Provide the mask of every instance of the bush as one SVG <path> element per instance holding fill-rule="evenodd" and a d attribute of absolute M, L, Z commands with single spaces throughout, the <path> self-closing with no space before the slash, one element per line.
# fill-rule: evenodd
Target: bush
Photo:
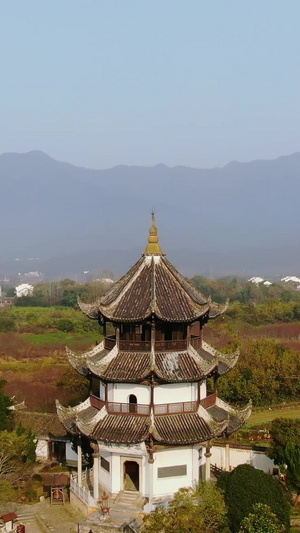
<path fill-rule="evenodd" d="M 71 320 L 62 318 L 57 321 L 57 326 L 60 331 L 73 331 L 75 326 L 74 322 Z"/>
<path fill-rule="evenodd" d="M 11 482 L 3 480 L 0 480 L 0 501 L 6 502 L 10 502 L 14 500 L 16 496 L 16 492 Z"/>
<path fill-rule="evenodd" d="M 238 531 L 244 518 L 252 512 L 253 506 L 257 503 L 262 503 L 269 506 L 272 512 L 276 515 L 279 520 L 288 530 L 290 521 L 290 506 L 279 482 L 263 472 L 249 465 L 240 465 L 230 473 L 223 473 L 218 482 L 218 487 L 224 491 L 225 502 L 228 510 L 228 517 L 231 530 L 235 533 Z"/>

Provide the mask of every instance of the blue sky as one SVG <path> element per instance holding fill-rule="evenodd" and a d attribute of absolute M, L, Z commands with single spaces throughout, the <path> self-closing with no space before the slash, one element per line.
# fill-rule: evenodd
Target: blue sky
<path fill-rule="evenodd" d="M 300 0 L 63 0 L 0 0 L 1 97 L 0 134 L 0 152 L 42 150 L 57 159 L 89 167 L 104 168 L 120 164 L 153 165 L 160 163 L 201 167 L 221 166 L 232 160 L 247 161 L 259 158 L 268 159 L 300 150 L 300 35 L 299 30 Z"/>

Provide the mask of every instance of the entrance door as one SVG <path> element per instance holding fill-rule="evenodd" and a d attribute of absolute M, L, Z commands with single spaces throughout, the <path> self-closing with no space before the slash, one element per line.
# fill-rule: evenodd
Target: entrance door
<path fill-rule="evenodd" d="M 125 461 L 124 464 L 124 490 L 139 491 L 139 465 L 137 462 L 133 461 Z"/>

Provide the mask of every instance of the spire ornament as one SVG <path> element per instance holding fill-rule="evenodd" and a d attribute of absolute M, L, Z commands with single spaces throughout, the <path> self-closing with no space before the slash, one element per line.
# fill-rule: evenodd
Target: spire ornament
<path fill-rule="evenodd" d="M 157 228 L 155 224 L 155 215 L 153 211 L 152 212 L 152 225 L 149 231 L 148 244 L 146 248 L 145 253 L 147 255 L 153 254 L 154 255 L 163 255 L 161 247 L 159 243 L 159 239 L 157 231 Z"/>

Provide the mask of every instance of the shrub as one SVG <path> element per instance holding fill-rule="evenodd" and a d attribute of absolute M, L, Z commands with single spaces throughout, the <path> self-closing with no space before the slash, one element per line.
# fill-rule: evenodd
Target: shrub
<path fill-rule="evenodd" d="M 57 326 L 60 331 L 73 331 L 75 326 L 74 322 L 72 320 L 63 318 L 57 321 Z"/>
<path fill-rule="evenodd" d="M 262 503 L 269 506 L 272 512 L 276 515 L 280 522 L 288 529 L 290 520 L 290 506 L 279 482 L 263 472 L 249 465 L 240 465 L 230 473 L 224 473 L 220 478 L 218 482 L 218 487 L 223 490 L 228 513 L 229 524 L 231 529 L 234 533 L 238 531 L 244 518 L 253 511 L 253 506 L 257 503 Z"/>
<path fill-rule="evenodd" d="M 3 480 L 0 480 L 0 501 L 6 502 L 10 502 L 14 500 L 16 496 L 16 492 L 11 482 Z"/>

